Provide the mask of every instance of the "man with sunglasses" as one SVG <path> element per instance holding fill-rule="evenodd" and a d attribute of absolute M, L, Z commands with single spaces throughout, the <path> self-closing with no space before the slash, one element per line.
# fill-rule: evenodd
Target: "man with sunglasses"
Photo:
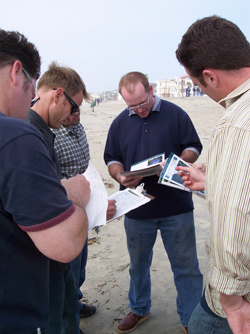
<path fill-rule="evenodd" d="M 39 131 L 45 142 L 51 158 L 55 164 L 58 176 L 61 178 L 61 169 L 54 146 L 54 140 L 55 136 L 51 129 L 59 129 L 65 119 L 71 119 L 79 114 L 79 106 L 81 105 L 83 98 L 88 99 L 88 94 L 84 84 L 77 72 L 72 69 L 67 67 L 59 66 L 56 62 L 52 62 L 47 71 L 43 74 L 38 83 L 37 88 L 37 96 L 36 103 L 32 106 L 25 121 L 33 126 Z M 47 334 L 61 334 L 62 328 L 63 315 L 64 315 L 66 326 L 65 330 L 71 333 L 79 334 L 79 323 L 77 313 L 78 306 L 77 299 L 77 291 L 75 287 L 74 277 L 69 263 L 61 263 L 51 260 L 50 263 L 50 293 L 49 316 L 49 322 L 47 328 Z"/>
<path fill-rule="evenodd" d="M 20 33 L 0 30 L 0 180 L 0 251 L 1 255 L 0 262 L 1 273 L 0 278 L 0 333 L 26 334 L 45 333 L 45 328 L 48 321 L 49 287 L 49 258 L 63 263 L 72 261 L 81 251 L 86 239 L 88 222 L 85 211 L 85 207 L 90 195 L 89 182 L 82 176 L 78 176 L 69 180 L 60 181 L 55 170 L 55 166 L 48 153 L 47 147 L 38 132 L 31 126 L 20 120 L 26 117 L 30 107 L 31 101 L 36 95 L 35 85 L 40 73 L 40 57 L 36 48 Z"/>
<path fill-rule="evenodd" d="M 151 292 L 150 269 L 153 253 L 153 248 L 156 238 L 158 228 L 161 232 L 161 236 L 172 267 L 177 293 L 177 308 L 183 327 L 187 332 L 188 322 L 193 310 L 198 303 L 202 292 L 203 278 L 199 268 L 196 250 L 192 197 L 191 193 L 158 184 L 157 175 L 143 178 L 147 192 L 156 198 L 146 205 L 132 211 L 125 215 L 125 229 L 127 237 L 127 245 L 130 257 L 130 287 L 128 296 L 131 311 L 121 322 L 118 327 L 118 333 L 128 333 L 134 330 L 138 324 L 148 319 L 150 315 L 151 299 Z M 189 117 L 182 109 L 170 102 L 163 100 L 153 94 L 153 89 L 145 75 L 139 72 L 131 72 L 122 77 L 119 84 L 119 91 L 128 106 L 113 122 L 110 127 L 104 154 L 104 158 L 109 170 L 110 175 L 120 184 L 120 189 L 137 186 L 143 179 L 139 176 L 124 177 L 119 173 L 125 170 L 130 170 L 131 165 L 161 153 L 165 153 L 166 158 L 172 151 L 187 162 L 195 162 L 203 148 L 194 127 Z"/>

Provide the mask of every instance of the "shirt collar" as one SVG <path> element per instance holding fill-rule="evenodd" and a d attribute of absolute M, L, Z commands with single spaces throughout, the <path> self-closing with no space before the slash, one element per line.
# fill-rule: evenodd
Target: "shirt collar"
<path fill-rule="evenodd" d="M 78 131 L 81 127 L 81 124 L 80 123 L 76 125 L 74 125 L 69 129 L 66 128 L 68 132 L 69 133 L 73 133 L 71 134 L 77 135 Z"/>
<path fill-rule="evenodd" d="M 151 113 L 155 111 L 158 112 L 160 111 L 161 103 L 161 99 L 156 95 L 152 95 L 155 97 L 155 101 L 153 106 L 150 112 Z M 129 116 L 135 115 L 136 113 L 134 111 L 130 110 L 129 111 Z"/>
<path fill-rule="evenodd" d="M 55 135 L 51 130 L 47 124 L 43 119 L 38 113 L 31 109 L 30 109 L 28 114 L 27 117 L 27 118 L 32 119 L 34 123 L 36 123 L 38 127 L 45 135 L 49 140 L 52 143 L 54 143 L 54 139 Z"/>
<path fill-rule="evenodd" d="M 246 81 L 226 96 L 226 97 L 219 101 L 219 104 L 224 101 L 225 101 L 226 108 L 227 108 L 235 102 L 245 93 L 249 90 L 250 90 L 250 79 L 249 79 Z"/>

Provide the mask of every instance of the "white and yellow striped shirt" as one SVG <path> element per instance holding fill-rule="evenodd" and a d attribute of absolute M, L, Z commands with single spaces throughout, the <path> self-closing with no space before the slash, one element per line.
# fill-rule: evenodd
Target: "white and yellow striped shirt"
<path fill-rule="evenodd" d="M 211 137 L 208 151 L 206 181 L 206 197 L 211 217 L 210 243 L 211 243 L 209 272 L 205 295 L 207 303 L 213 312 L 224 318 L 225 314 L 219 301 L 220 296 L 220 292 L 230 295 L 241 295 L 250 303 L 250 79 L 244 83 L 232 92 L 223 100 L 226 104 L 226 111 L 219 121 L 216 128 Z"/>

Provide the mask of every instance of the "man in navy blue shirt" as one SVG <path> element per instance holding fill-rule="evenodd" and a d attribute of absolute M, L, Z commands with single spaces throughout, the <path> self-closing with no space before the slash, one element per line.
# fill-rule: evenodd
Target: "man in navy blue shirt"
<path fill-rule="evenodd" d="M 89 183 L 84 177 L 79 175 L 69 180 L 60 181 L 56 173 L 55 166 L 48 153 L 46 145 L 39 133 L 31 126 L 22 121 L 27 116 L 32 98 L 36 95 L 35 85 L 40 73 L 40 57 L 36 48 L 24 36 L 17 32 L 8 32 L 0 30 L 0 171 L 0 266 L 1 270 L 0 281 L 0 333 L 7 334 L 34 334 L 39 332 L 44 333 L 48 318 L 49 290 L 49 258 L 65 263 L 73 260 L 81 251 L 86 240 L 88 223 L 85 208 L 90 195 Z M 71 105 L 63 94 L 57 98 L 57 103 L 65 110 L 71 111 Z"/>
<path fill-rule="evenodd" d="M 127 245 L 130 257 L 130 287 L 128 296 L 131 311 L 121 322 L 118 327 L 118 333 L 128 333 L 134 330 L 138 324 L 148 319 L 150 315 L 151 299 L 151 290 L 150 269 L 153 253 L 153 248 L 159 228 L 163 242 L 171 264 L 177 291 L 177 310 L 184 328 L 188 333 L 188 323 L 193 310 L 198 303 L 202 292 L 203 278 L 199 268 L 196 250 L 195 234 L 192 197 L 191 193 L 158 184 L 157 175 L 143 178 L 147 192 L 156 198 L 146 205 L 131 211 L 125 217 L 125 229 L 127 237 Z M 161 153 L 165 153 L 166 158 L 172 151 L 186 161 L 191 163 L 196 161 L 202 149 L 201 143 L 194 127 L 188 115 L 179 107 L 158 97 L 153 95 L 153 89 L 145 75 L 139 72 L 131 72 L 122 77 L 119 84 L 119 91 L 128 106 L 112 123 L 109 131 L 104 154 L 104 158 L 109 170 L 110 175 L 120 184 L 120 188 L 135 187 L 142 181 L 142 177 L 136 176 L 124 177 L 119 173 L 125 170 L 130 170 L 131 165 Z"/>

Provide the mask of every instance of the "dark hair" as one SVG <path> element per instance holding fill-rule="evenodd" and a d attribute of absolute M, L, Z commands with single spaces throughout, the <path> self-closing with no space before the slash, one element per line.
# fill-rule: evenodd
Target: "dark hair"
<path fill-rule="evenodd" d="M 12 31 L 7 31 L 0 29 L 0 67 L 4 66 L 18 60 L 22 63 L 23 68 L 29 73 L 32 78 L 37 79 L 40 75 L 41 60 L 39 53 L 37 49 L 33 44 L 28 41 L 26 37 L 18 32 Z"/>
<path fill-rule="evenodd" d="M 133 93 L 135 85 L 140 82 L 144 87 L 146 92 L 149 92 L 149 85 L 148 78 L 143 73 L 139 72 L 129 72 L 120 79 L 119 86 L 119 92 L 121 95 L 121 91 L 122 87 L 127 88 L 125 89 L 132 93 Z"/>
<path fill-rule="evenodd" d="M 85 85 L 83 81 L 79 75 L 73 68 L 61 66 L 54 61 L 49 65 L 49 69 L 42 75 L 38 82 L 37 89 L 39 89 L 44 86 L 50 89 L 57 88 L 63 88 L 67 94 L 71 95 L 71 96 L 76 94 L 81 91 L 85 100 L 89 102 L 90 98 Z"/>
<path fill-rule="evenodd" d="M 250 45 L 246 38 L 238 26 L 230 21 L 214 15 L 215 16 L 208 17 L 198 20 L 190 26 L 186 33 L 184 34 L 176 52 L 176 56 L 178 60 L 188 71 L 190 75 L 197 78 L 201 78 L 203 70 L 208 68 L 224 70 L 238 70 L 245 67 L 250 67 Z"/>

